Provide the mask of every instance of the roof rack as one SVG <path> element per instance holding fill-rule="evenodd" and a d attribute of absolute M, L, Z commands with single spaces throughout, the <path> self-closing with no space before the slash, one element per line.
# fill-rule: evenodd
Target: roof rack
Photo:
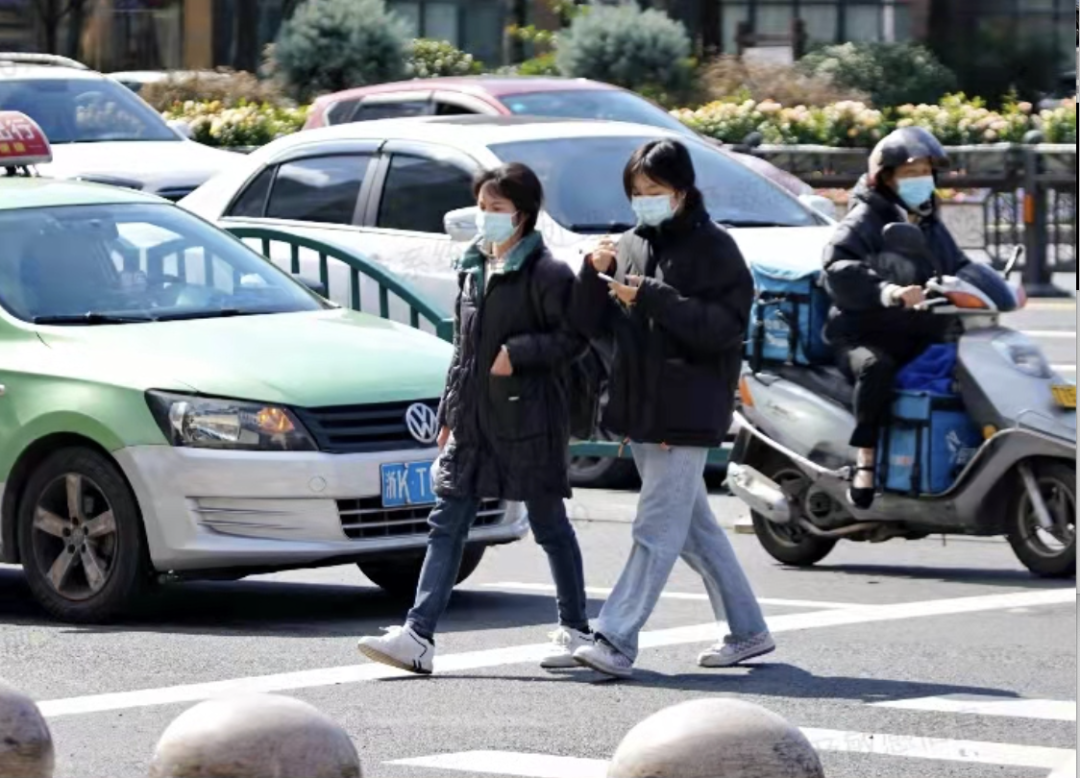
<path fill-rule="evenodd" d="M 89 70 L 88 66 L 73 59 L 57 55 L 19 52 L 0 52 L 0 63 L 63 67 L 84 70 Z"/>

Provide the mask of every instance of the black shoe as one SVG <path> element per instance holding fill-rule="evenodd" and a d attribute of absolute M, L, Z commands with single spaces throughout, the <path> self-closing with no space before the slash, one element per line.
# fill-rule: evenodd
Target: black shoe
<path fill-rule="evenodd" d="M 847 494 L 848 501 L 855 507 L 861 510 L 867 510 L 872 506 L 876 493 L 876 487 L 858 488 L 853 486 L 848 489 Z M 874 473 L 876 468 L 872 466 L 859 466 L 855 468 L 855 472 L 867 472 Z"/>

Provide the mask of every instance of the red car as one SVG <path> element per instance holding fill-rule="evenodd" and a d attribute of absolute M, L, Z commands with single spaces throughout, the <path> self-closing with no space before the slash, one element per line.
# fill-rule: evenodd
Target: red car
<path fill-rule="evenodd" d="M 474 114 L 547 117 L 620 121 L 658 127 L 700 137 L 662 108 L 633 92 L 591 80 L 548 77 L 479 76 L 472 77 L 420 79 L 347 90 L 317 98 L 304 128 L 309 129 L 360 121 L 418 116 Z M 724 149 L 726 153 L 797 195 L 812 195 L 812 188 L 796 177 L 758 158 Z"/>

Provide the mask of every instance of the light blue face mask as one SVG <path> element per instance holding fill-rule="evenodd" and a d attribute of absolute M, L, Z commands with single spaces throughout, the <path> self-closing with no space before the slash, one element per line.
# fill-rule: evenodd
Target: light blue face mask
<path fill-rule="evenodd" d="M 517 229 L 514 220 L 515 214 L 507 213 L 501 213 L 478 211 L 476 219 L 476 224 L 478 232 L 486 242 L 498 245 L 504 244 L 512 238 Z"/>
<path fill-rule="evenodd" d="M 929 201 L 932 197 L 936 188 L 934 179 L 931 175 L 918 177 L 899 179 L 897 185 L 897 194 L 907 207 L 913 210 L 918 209 Z"/>
<path fill-rule="evenodd" d="M 632 198 L 631 206 L 640 223 L 647 226 L 655 227 L 671 219 L 674 215 L 674 209 L 671 196 L 667 195 L 658 195 L 654 196 L 636 196 Z"/>

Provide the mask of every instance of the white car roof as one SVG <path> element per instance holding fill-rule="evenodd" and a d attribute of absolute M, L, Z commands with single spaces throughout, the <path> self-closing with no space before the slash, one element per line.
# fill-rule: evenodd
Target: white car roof
<path fill-rule="evenodd" d="M 95 71 L 61 66 L 5 62 L 0 59 L 0 80 L 74 80 L 74 79 L 91 81 L 96 80 L 104 80 L 105 76 Z"/>
<path fill-rule="evenodd" d="M 465 116 L 389 119 L 351 123 L 300 132 L 274 142 L 275 153 L 301 146 L 347 141 L 370 140 L 387 140 L 438 143 L 466 150 L 506 143 L 542 140 L 596 137 L 671 137 L 686 141 L 685 135 L 652 126 L 596 120 L 550 119 L 532 117 L 482 116 Z"/>

